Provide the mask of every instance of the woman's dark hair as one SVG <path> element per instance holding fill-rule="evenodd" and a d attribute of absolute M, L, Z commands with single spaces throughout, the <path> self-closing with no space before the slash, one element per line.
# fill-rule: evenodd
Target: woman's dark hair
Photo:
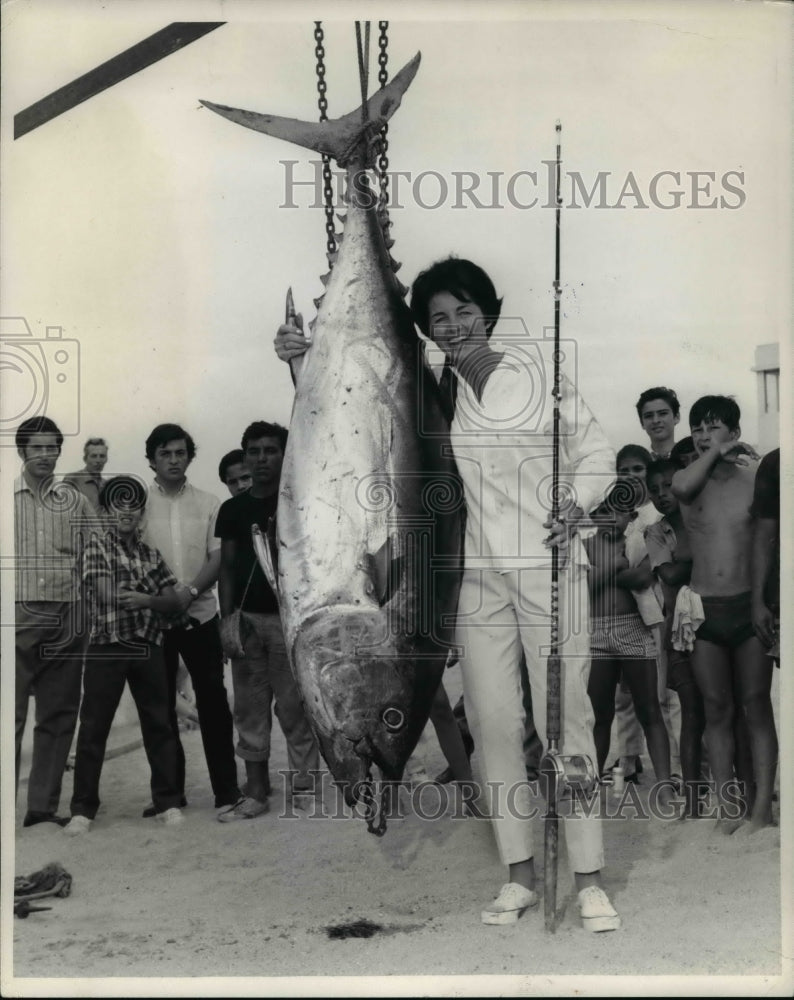
<path fill-rule="evenodd" d="M 425 336 L 430 336 L 429 305 L 433 296 L 440 292 L 449 292 L 461 301 L 472 302 L 479 307 L 486 321 L 486 335 L 490 335 L 500 315 L 502 299 L 498 297 L 492 281 L 484 270 L 469 260 L 450 257 L 435 263 L 418 275 L 412 286 L 410 307 L 416 324 Z"/>

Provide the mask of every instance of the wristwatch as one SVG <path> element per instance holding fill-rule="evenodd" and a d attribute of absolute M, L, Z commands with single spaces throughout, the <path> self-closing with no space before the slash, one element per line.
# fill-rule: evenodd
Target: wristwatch
<path fill-rule="evenodd" d="M 188 586 L 187 588 L 192 598 L 195 599 L 199 596 L 199 590 L 194 586 Z"/>

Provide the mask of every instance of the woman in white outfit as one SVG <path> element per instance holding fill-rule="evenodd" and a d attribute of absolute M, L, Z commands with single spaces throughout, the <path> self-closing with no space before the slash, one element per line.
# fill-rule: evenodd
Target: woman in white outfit
<path fill-rule="evenodd" d="M 546 659 L 549 638 L 551 544 L 565 545 L 568 556 L 560 581 L 563 714 L 562 745 L 565 754 L 586 754 L 595 761 L 592 709 L 587 692 L 589 666 L 587 560 L 579 538 L 571 534 L 575 520 L 599 498 L 614 469 L 614 454 L 597 422 L 572 383 L 562 376 L 560 474 L 571 500 L 566 523 L 549 526 L 553 445 L 550 352 L 544 341 L 532 342 L 524 326 L 498 350 L 489 342 L 502 305 L 486 272 L 470 261 L 449 258 L 422 272 L 413 284 L 411 306 L 417 326 L 441 348 L 459 380 L 450 438 L 468 502 L 465 565 L 458 614 L 457 641 L 460 647 L 465 700 L 483 777 L 492 793 L 493 827 L 502 861 L 508 867 L 508 881 L 481 914 L 484 924 L 511 923 L 536 902 L 530 789 L 526 777 L 523 749 L 524 729 L 520 669 L 522 650 L 526 656 L 537 729 L 545 745 Z M 590 930 L 615 930 L 621 922 L 603 889 L 600 873 L 604 863 L 600 819 L 573 814 L 564 822 L 570 868 L 574 872 L 583 924 Z"/>

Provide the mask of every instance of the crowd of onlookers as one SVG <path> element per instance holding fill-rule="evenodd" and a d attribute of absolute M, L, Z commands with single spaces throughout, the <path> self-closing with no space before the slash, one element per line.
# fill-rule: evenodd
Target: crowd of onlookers
<path fill-rule="evenodd" d="M 649 445 L 627 444 L 615 455 L 581 397 L 563 381 L 563 405 L 575 405 L 578 429 L 564 458 L 581 472 L 610 469 L 612 487 L 586 493 L 540 536 L 545 512 L 512 507 L 511 479 L 522 458 L 512 438 L 479 460 L 477 483 L 467 482 L 466 410 L 450 399 L 451 438 L 468 501 L 466 560 L 458 613 L 465 699 L 452 712 L 442 684 L 430 714 L 449 767 L 437 780 L 471 781 L 470 754 L 479 748 L 483 778 L 508 787 L 537 773 L 538 749 L 545 734 L 545 666 L 528 644 L 524 615 L 549 615 L 546 564 L 536 564 L 537 593 L 511 569 L 511 541 L 525 528 L 533 546 L 565 550 L 565 599 L 581 581 L 591 617 L 584 639 L 568 636 L 570 684 L 562 740 L 569 753 L 594 747 L 598 778 L 637 781 L 644 741 L 658 783 L 658 807 L 672 810 L 682 795 L 684 817 L 701 816 L 705 782 L 704 740 L 721 829 L 730 834 L 745 817 L 753 830 L 771 823 L 778 749 L 769 688 L 779 655 L 779 449 L 762 458 L 740 438 L 739 407 L 729 396 L 703 396 L 689 410 L 690 436 L 675 442 L 681 407 L 674 391 L 662 386 L 643 391 L 635 407 Z M 275 517 L 287 429 L 261 420 L 245 429 L 240 448 L 222 457 L 218 474 L 231 495 L 224 503 L 189 483 L 187 472 L 196 450 L 192 436 L 178 424 L 158 424 L 146 439 L 145 452 L 154 477 L 148 488 L 135 476 L 103 476 L 109 448 L 101 437 L 86 441 L 83 470 L 55 478 L 63 437 L 53 420 L 39 416 L 21 423 L 15 440 L 22 467 L 15 485 L 17 777 L 30 696 L 36 700 L 33 751 L 23 826 L 54 821 L 72 835 L 87 831 L 97 815 L 101 772 L 111 726 L 126 684 L 135 700 L 151 774 L 151 802 L 142 812 L 171 826 L 183 821 L 186 769 L 176 710 L 179 661 L 191 678 L 202 742 L 219 822 L 252 819 L 267 812 L 271 788 L 269 763 L 273 707 L 286 737 L 290 778 L 286 792 L 297 800 L 313 793 L 320 757 L 286 654 L 276 599 L 254 551 L 250 526 L 267 527 Z M 469 406 L 498 421 L 500 407 L 521 396 L 520 375 L 486 344 L 491 332 L 482 315 L 498 315 L 498 305 L 474 269 L 453 282 L 442 266 L 430 288 L 414 284 L 413 312 L 421 331 L 470 325 L 472 353 L 461 359 L 459 338 L 442 347 L 453 361 Z M 509 923 L 535 901 L 532 847 L 525 827 L 493 823 L 510 881 L 482 918 L 485 923 Z M 620 920 L 600 887 L 601 838 L 583 822 L 581 842 L 568 840 L 584 924 L 592 930 L 613 930 Z M 70 818 L 58 816 L 62 780 L 79 714 Z M 486 547 L 492 575 L 468 568 L 476 537 Z M 223 681 L 224 661 L 231 660 L 234 695 L 232 714 Z M 285 324 L 276 343 L 297 343 L 302 330 Z M 616 722 L 618 748 L 609 768 L 610 742 Z M 245 781 L 239 785 L 236 756 L 244 761 Z"/>
<path fill-rule="evenodd" d="M 15 439 L 23 467 L 15 485 L 16 621 L 16 756 L 18 784 L 21 744 L 31 695 L 35 700 L 35 724 L 24 826 L 55 821 L 73 835 L 88 830 L 98 811 L 100 777 L 111 726 L 126 684 L 135 702 L 151 774 L 151 802 L 142 812 L 171 826 L 182 822 L 185 800 L 185 763 L 176 709 L 179 661 L 190 675 L 209 777 L 220 822 L 251 818 L 266 813 L 271 790 L 268 764 L 273 706 L 286 736 L 292 776 L 290 793 L 297 797 L 312 791 L 320 759 L 284 650 L 276 601 L 257 562 L 251 540 L 251 523 L 265 524 L 275 514 L 280 468 L 288 432 L 277 424 L 255 422 L 244 432 L 242 448 L 223 457 L 218 470 L 231 495 L 225 503 L 188 482 L 187 470 L 197 450 L 190 434 L 175 423 L 156 426 L 146 440 L 146 457 L 155 476 L 148 489 L 137 476 L 102 476 L 109 450 L 104 439 L 90 438 L 84 447 L 84 468 L 59 480 L 54 477 L 63 437 L 54 421 L 41 416 L 22 423 Z M 61 786 L 79 712 L 70 820 L 57 815 Z M 230 710 L 223 675 L 225 658 L 231 658 L 235 717 Z M 244 761 L 247 781 L 239 787 L 236 756 Z"/>

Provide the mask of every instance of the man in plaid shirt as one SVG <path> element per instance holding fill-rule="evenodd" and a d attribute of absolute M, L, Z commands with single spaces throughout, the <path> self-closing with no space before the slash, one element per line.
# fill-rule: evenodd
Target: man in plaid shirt
<path fill-rule="evenodd" d="M 100 495 L 100 508 L 108 519 L 102 533 L 92 532 L 83 549 L 82 577 L 90 603 L 91 638 L 86 658 L 70 822 L 64 831 L 71 835 L 88 831 L 99 807 L 99 782 L 110 728 L 126 682 L 138 709 L 144 745 L 151 770 L 151 793 L 157 816 L 168 826 L 182 822 L 178 745 L 170 721 L 168 685 L 162 648 L 164 616 L 180 612 L 180 600 L 174 588 L 177 581 L 158 551 L 142 542 L 138 528 L 146 505 L 146 490 L 137 479 L 119 475 L 105 484 Z"/>

